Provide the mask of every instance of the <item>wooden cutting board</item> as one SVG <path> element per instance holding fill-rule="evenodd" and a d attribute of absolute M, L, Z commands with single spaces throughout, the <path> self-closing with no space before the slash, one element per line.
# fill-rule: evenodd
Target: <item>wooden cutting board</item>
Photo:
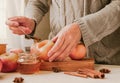
<path fill-rule="evenodd" d="M 54 71 L 54 69 L 56 69 L 62 71 L 75 71 L 79 68 L 85 68 L 94 69 L 94 59 L 84 59 L 80 60 L 73 60 L 61 62 L 41 62 L 40 69 L 41 70 L 50 71 Z"/>

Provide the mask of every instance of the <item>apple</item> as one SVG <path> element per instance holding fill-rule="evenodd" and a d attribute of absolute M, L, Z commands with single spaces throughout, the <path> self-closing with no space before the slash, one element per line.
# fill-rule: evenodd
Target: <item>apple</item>
<path fill-rule="evenodd" d="M 14 53 L 5 53 L 1 55 L 0 58 L 0 64 L 2 65 L 1 72 L 11 72 L 16 71 L 17 67 L 17 65 L 18 55 Z"/>
<path fill-rule="evenodd" d="M 43 41 L 36 43 L 34 47 L 33 45 L 33 49 L 31 46 L 31 53 L 36 54 L 38 55 L 40 60 L 48 61 L 48 56 L 47 55 L 49 50 L 53 47 L 54 43 L 53 41 L 49 40 L 43 40 Z M 35 47 L 36 47 L 36 48 L 35 49 Z"/>
<path fill-rule="evenodd" d="M 40 56 L 39 55 L 39 49 L 49 41 L 47 40 L 43 40 L 43 41 L 32 44 L 30 48 L 30 53 L 33 54 Z"/>
<path fill-rule="evenodd" d="M 16 49 L 12 49 L 8 52 L 12 53 L 16 53 L 17 54 L 25 52 L 23 50 L 19 48 L 14 48 Z"/>
<path fill-rule="evenodd" d="M 0 72 L 2 69 L 2 61 L 0 59 Z"/>
<path fill-rule="evenodd" d="M 69 56 L 71 59 L 76 60 L 83 59 L 85 57 L 86 53 L 86 47 L 81 43 L 80 43 L 77 45 L 76 46 L 71 52 Z"/>

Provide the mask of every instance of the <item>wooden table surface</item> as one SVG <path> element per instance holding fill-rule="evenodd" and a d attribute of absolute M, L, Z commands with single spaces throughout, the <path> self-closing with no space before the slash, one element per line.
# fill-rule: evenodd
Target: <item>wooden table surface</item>
<path fill-rule="evenodd" d="M 56 73 L 49 71 L 41 71 L 35 74 L 26 75 L 18 73 L 19 72 L 9 73 L 0 73 L 0 83 L 14 83 L 13 81 L 15 77 L 22 77 L 24 78 L 24 82 L 22 83 L 120 83 L 120 66 L 112 65 L 97 65 L 96 63 L 95 68 L 97 70 L 98 70 L 102 68 L 109 68 L 111 71 L 111 73 L 107 74 L 105 74 L 105 78 L 104 79 L 100 79 L 86 78 L 79 77 L 67 75 L 62 72 L 58 73 Z"/>

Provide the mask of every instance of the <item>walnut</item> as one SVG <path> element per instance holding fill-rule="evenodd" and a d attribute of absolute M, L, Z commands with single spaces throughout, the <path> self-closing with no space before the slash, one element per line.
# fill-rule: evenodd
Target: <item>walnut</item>
<path fill-rule="evenodd" d="M 21 77 L 15 77 L 13 81 L 15 83 L 21 83 L 25 80 Z"/>

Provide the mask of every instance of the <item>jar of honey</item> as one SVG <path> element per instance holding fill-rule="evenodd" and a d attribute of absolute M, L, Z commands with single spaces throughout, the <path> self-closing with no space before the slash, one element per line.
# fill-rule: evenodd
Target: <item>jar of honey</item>
<path fill-rule="evenodd" d="M 18 62 L 18 66 L 17 71 L 21 73 L 22 74 L 33 74 L 39 71 L 40 65 L 40 61 L 36 58 L 38 57 L 34 55 L 29 53 L 21 53 L 19 56 Z"/>
<path fill-rule="evenodd" d="M 6 53 L 6 44 L 0 44 L 0 55 L 4 53 Z"/>

